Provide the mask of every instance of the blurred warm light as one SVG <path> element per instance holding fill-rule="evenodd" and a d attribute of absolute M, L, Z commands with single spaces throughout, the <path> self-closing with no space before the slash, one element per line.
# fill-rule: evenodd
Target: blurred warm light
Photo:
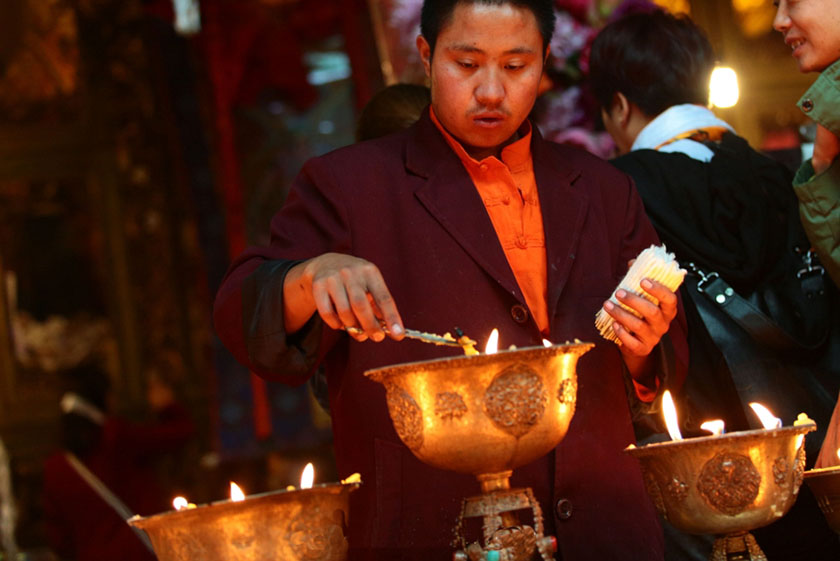
<path fill-rule="evenodd" d="M 184 509 L 188 507 L 189 503 L 185 497 L 179 496 L 173 499 L 172 503 L 175 510 L 179 510 Z"/>
<path fill-rule="evenodd" d="M 672 440 L 683 440 L 679 429 L 675 406 L 670 392 L 666 390 L 663 395 L 662 402 L 662 408 L 665 421 L 668 432 Z"/>
<path fill-rule="evenodd" d="M 715 107 L 724 108 L 732 107 L 737 104 L 740 95 L 737 75 L 732 68 L 719 66 L 714 69 L 711 75 L 710 84 L 710 104 Z"/>
<path fill-rule="evenodd" d="M 548 348 L 553 346 L 553 343 L 547 340 L 548 339 L 543 339 L 542 341 L 544 346 Z"/>
<path fill-rule="evenodd" d="M 488 339 L 487 343 L 485 347 L 485 354 L 495 354 L 498 350 L 498 346 L 499 334 L 498 329 L 494 328 L 491 333 Z"/>
<path fill-rule="evenodd" d="M 753 38 L 766 35 L 772 27 L 773 22 L 776 12 L 776 8 L 773 2 L 769 2 L 765 0 L 732 0 L 732 4 L 733 10 L 736 16 L 736 20 L 743 34 L 748 38 Z"/>
<path fill-rule="evenodd" d="M 840 448 L 838 448 L 838 451 L 837 449 L 836 454 L 839 460 L 840 460 Z"/>
<path fill-rule="evenodd" d="M 773 429 L 782 427 L 782 421 L 773 415 L 766 407 L 759 403 L 755 402 L 748 403 L 760 420 L 765 429 Z"/>
<path fill-rule="evenodd" d="M 237 502 L 245 500 L 245 495 L 239 486 L 235 483 L 231 481 L 230 484 L 230 493 L 231 501 Z"/>
<path fill-rule="evenodd" d="M 715 436 L 719 436 L 723 434 L 725 425 L 723 420 L 717 420 L 707 421 L 701 424 L 700 428 L 711 433 Z"/>
<path fill-rule="evenodd" d="M 656 4 L 662 7 L 671 12 L 676 13 L 681 13 L 690 14 L 690 0 L 654 0 Z"/>
<path fill-rule="evenodd" d="M 314 480 L 314 467 L 312 463 L 308 463 L 305 467 L 302 473 L 300 483 L 300 489 L 308 489 L 312 488 Z"/>

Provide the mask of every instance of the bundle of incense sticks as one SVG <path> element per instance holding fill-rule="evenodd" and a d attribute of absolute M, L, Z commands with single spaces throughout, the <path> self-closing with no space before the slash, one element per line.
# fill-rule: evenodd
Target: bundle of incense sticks
<path fill-rule="evenodd" d="M 610 297 L 611 301 L 634 315 L 639 316 L 635 311 L 617 300 L 615 294 L 620 289 L 636 294 L 658 305 L 658 300 L 641 288 L 640 283 L 645 278 L 661 283 L 672 291 L 676 291 L 683 281 L 686 271 L 680 267 L 673 254 L 668 252 L 664 246 L 652 246 L 641 252 L 625 276 Z M 601 307 L 596 315 L 595 325 L 604 338 L 621 345 L 620 341 L 613 330 L 614 319 Z"/>

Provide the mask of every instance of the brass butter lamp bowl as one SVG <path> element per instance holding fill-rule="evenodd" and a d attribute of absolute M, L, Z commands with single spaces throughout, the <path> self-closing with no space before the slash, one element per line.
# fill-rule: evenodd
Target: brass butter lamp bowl
<path fill-rule="evenodd" d="M 717 536 L 710 561 L 767 561 L 766 557 L 749 531 L 770 524 L 785 514 L 793 504 L 803 480 L 805 467 L 804 435 L 817 427 L 812 421 L 789 427 L 735 432 L 717 436 L 707 436 L 651 444 L 641 447 L 630 446 L 625 451 L 640 461 L 646 488 L 659 513 L 676 528 L 691 534 L 709 534 Z"/>
<path fill-rule="evenodd" d="M 455 528 L 455 559 L 470 560 L 526 561 L 537 551 L 545 561 L 551 559 L 557 545 L 553 538 L 544 536 L 541 510 L 530 489 L 511 489 L 509 479 L 514 469 L 538 459 L 554 448 L 565 436 L 575 409 L 577 390 L 576 365 L 579 357 L 595 346 L 589 343 L 571 343 L 562 345 L 528 348 L 402 364 L 368 371 L 367 376 L 385 386 L 388 410 L 398 436 L 419 460 L 436 468 L 475 475 L 483 494 L 465 499 Z M 483 543 L 469 543 L 463 532 L 464 520 L 481 517 L 483 524 Z M 531 509 L 535 527 L 520 524 L 514 511 Z"/>
<path fill-rule="evenodd" d="M 165 561 L 345 561 L 348 545 L 344 534 L 349 512 L 349 494 L 359 487 L 361 483 L 342 483 L 338 484 L 318 484 L 309 489 L 282 491 L 251 495 L 240 501 L 221 501 L 193 508 L 167 512 L 146 517 L 134 516 L 128 523 L 145 531 L 149 535 L 158 559 Z"/>
<path fill-rule="evenodd" d="M 840 466 L 833 466 L 824 468 L 814 469 L 804 472 L 805 481 L 814 495 L 822 512 L 825 517 L 827 522 L 831 529 L 840 534 Z"/>

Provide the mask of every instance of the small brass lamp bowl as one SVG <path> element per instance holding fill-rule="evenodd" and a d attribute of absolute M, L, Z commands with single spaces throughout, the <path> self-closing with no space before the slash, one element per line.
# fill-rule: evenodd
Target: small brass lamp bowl
<path fill-rule="evenodd" d="M 835 532 L 840 533 L 840 466 L 834 466 L 823 468 L 806 471 L 804 475 L 805 481 L 813 493 L 829 525 Z"/>
<path fill-rule="evenodd" d="M 421 461 L 437 468 L 475 475 L 503 473 L 540 458 L 556 446 L 565 435 L 574 412 L 577 392 L 576 366 L 578 358 L 594 346 L 588 342 L 545 347 L 533 347 L 472 356 L 464 356 L 403 364 L 369 371 L 366 375 L 385 386 L 388 409 L 396 431 L 403 442 Z"/>
<path fill-rule="evenodd" d="M 349 494 L 359 487 L 359 483 L 343 484 L 318 484 L 309 489 L 272 492 L 250 495 L 241 501 L 221 501 L 194 508 L 129 519 L 130 524 L 145 531 L 149 536 L 159 561 L 331 561 L 342 561 L 346 560 L 348 545 L 344 534 L 349 512 Z"/>
<path fill-rule="evenodd" d="M 804 435 L 816 428 L 812 421 L 798 426 L 736 432 L 715 436 L 707 436 L 652 444 L 641 447 L 632 446 L 625 450 L 640 461 L 647 491 L 660 514 L 675 527 L 688 533 L 718 535 L 711 558 L 715 561 L 730 558 L 767 560 L 749 531 L 766 525 L 783 516 L 793 504 L 803 480 L 805 465 Z"/>
<path fill-rule="evenodd" d="M 511 489 L 509 479 L 514 469 L 540 458 L 556 446 L 565 436 L 574 413 L 577 396 L 576 366 L 578 358 L 594 346 L 588 342 L 553 346 L 526 348 L 495 353 L 402 364 L 370 371 L 366 375 L 385 386 L 388 409 L 397 434 L 418 459 L 437 468 L 475 475 L 480 483 L 482 494 L 464 499 L 455 529 L 455 560 L 496 559 L 507 561 L 530 561 L 537 553 L 545 561 L 551 560 L 556 549 L 556 539 L 545 535 L 541 509 L 530 488 Z M 472 518 L 483 519 L 482 543 L 469 541 L 464 532 L 464 521 Z M 531 510 L 534 527 L 520 522 L 516 511 Z"/>

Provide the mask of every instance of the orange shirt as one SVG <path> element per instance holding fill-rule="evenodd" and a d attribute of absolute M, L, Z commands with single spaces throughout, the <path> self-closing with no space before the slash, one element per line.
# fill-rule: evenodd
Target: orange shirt
<path fill-rule="evenodd" d="M 526 121 L 527 131 L 520 139 L 503 148 L 501 154 L 501 161 L 493 155 L 479 162 L 470 156 L 459 142 L 444 129 L 430 107 L 430 117 L 464 165 L 482 199 L 511 268 L 539 330 L 546 335 L 549 331 L 547 304 L 547 271 L 544 229 L 530 149 L 531 133 L 530 124 Z"/>

